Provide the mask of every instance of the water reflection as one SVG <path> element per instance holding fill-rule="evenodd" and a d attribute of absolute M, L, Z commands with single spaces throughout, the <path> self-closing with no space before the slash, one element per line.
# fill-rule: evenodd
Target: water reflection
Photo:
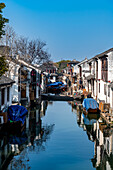
<path fill-rule="evenodd" d="M 31 169 L 30 159 L 30 155 L 34 156 L 34 153 L 40 156 L 43 151 L 46 152 L 46 150 L 57 157 L 58 160 L 59 154 L 58 148 L 60 148 L 60 153 L 65 165 L 65 170 L 68 161 L 73 162 L 71 168 L 72 169 L 77 169 L 75 164 L 77 159 L 77 166 L 79 163 L 79 169 L 85 168 L 81 164 L 79 159 L 76 155 L 76 151 L 81 159 L 83 159 L 83 157 L 79 155 L 82 153 L 78 147 L 83 145 L 82 142 L 86 140 L 91 142 L 94 146 L 94 152 L 90 157 L 90 161 L 92 169 L 98 169 L 102 170 L 107 169 L 113 170 L 113 128 L 110 128 L 102 119 L 102 118 L 94 114 L 90 115 L 84 115 L 78 103 L 74 102 L 68 102 L 72 109 L 71 109 L 73 114 L 72 119 L 64 118 L 57 118 L 58 110 L 53 114 L 53 110 L 56 109 L 54 102 L 43 101 L 37 108 L 30 110 L 28 115 L 26 119 L 26 129 L 19 134 L 14 134 L 0 133 L 0 161 L 1 169 L 15 170 L 18 169 Z M 43 123 L 43 118 L 47 116 L 46 109 L 47 111 L 48 103 L 52 110 L 50 115 L 48 119 L 46 120 L 46 124 L 42 125 Z M 52 139 L 51 146 L 48 151 L 47 145 L 47 141 L 52 138 L 51 137 L 53 131 L 57 132 Z M 47 123 L 51 115 L 53 115 L 56 121 L 56 125 Z M 74 126 L 69 124 L 69 120 L 71 122 L 73 118 L 73 116 L 77 118 Z M 84 150 L 85 154 L 84 160 L 88 159 L 86 151 L 91 149 L 87 143 L 88 148 Z M 71 116 L 64 108 L 64 116 Z M 70 168 L 71 163 L 69 163 L 67 169 L 71 169 Z M 62 107 L 68 105 L 66 102 Z M 58 146 L 63 144 L 64 148 Z M 77 135 L 77 133 L 81 133 L 81 136 Z M 82 135 L 85 134 L 87 135 L 86 138 Z M 58 136 L 60 141 L 56 141 Z M 69 128 L 66 131 L 65 126 Z M 68 120 L 66 124 L 64 120 Z M 83 128 L 83 133 L 80 132 Z M 75 132 L 73 128 L 77 129 Z M 52 160 L 54 161 L 57 159 L 55 158 Z M 72 150 L 68 150 L 69 147 Z M 88 163 L 87 161 L 87 166 L 89 166 Z M 58 103 L 57 106 L 60 107 Z M 53 149 L 54 151 L 56 153 L 53 153 Z M 65 158 L 65 153 L 67 157 Z M 59 163 L 62 160 L 60 159 Z M 47 166 L 45 165 L 44 169 Z M 50 157 L 51 159 L 54 157 Z M 56 129 L 53 128 L 56 127 Z"/>
<path fill-rule="evenodd" d="M 90 139 L 93 143 L 94 141 L 94 158 L 91 159 L 93 167 L 97 169 L 107 169 L 112 170 L 113 168 L 113 128 L 106 124 L 102 118 L 95 114 L 88 115 L 84 115 L 80 109 L 78 107 L 77 114 L 77 121 L 78 125 L 84 129 L 84 131 L 86 131 L 89 141 Z M 71 104 L 73 108 L 72 111 L 75 107 L 76 110 L 78 106 L 75 103 L 71 102 Z"/>
<path fill-rule="evenodd" d="M 45 145 L 46 141 L 50 138 L 50 134 L 52 133 L 54 126 L 54 124 L 50 125 L 46 125 L 42 127 L 42 123 L 41 116 L 42 118 L 45 114 L 47 107 L 47 101 L 42 101 L 38 107 L 30 110 L 28 115 L 26 118 L 26 128 L 19 134 L 11 134 L 4 132 L 3 131 L 0 135 L 0 169 L 6 169 L 8 165 L 8 169 L 8 170 L 15 169 L 30 169 L 29 164 L 28 152 L 34 150 L 38 153 L 39 152 L 45 150 Z"/>

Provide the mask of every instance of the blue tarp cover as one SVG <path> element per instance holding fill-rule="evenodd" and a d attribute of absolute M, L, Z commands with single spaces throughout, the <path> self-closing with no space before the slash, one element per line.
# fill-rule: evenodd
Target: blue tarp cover
<path fill-rule="evenodd" d="M 9 120 L 14 121 L 21 121 L 22 123 L 23 124 L 24 124 L 26 116 L 27 112 L 28 113 L 27 109 L 23 106 L 17 105 L 11 105 L 10 107 L 9 105 L 8 112 L 8 121 L 11 121 Z"/>
<path fill-rule="evenodd" d="M 83 114 L 82 113 L 83 120 L 85 125 L 92 125 L 98 121 L 96 119 L 92 119 L 90 120 Z"/>
<path fill-rule="evenodd" d="M 52 86 L 56 86 L 64 84 L 61 82 L 53 82 L 55 83 L 51 83 L 47 85 L 47 87 Z"/>
<path fill-rule="evenodd" d="M 16 144 L 20 145 L 24 144 L 27 140 L 28 139 L 26 134 L 25 133 L 25 132 L 21 134 L 21 136 L 14 135 L 10 135 L 9 138 L 9 143 L 12 144 Z"/>
<path fill-rule="evenodd" d="M 97 101 L 92 98 L 87 98 L 85 99 L 84 99 L 82 104 L 83 106 L 86 110 L 86 112 L 89 108 L 94 109 L 99 108 Z"/>

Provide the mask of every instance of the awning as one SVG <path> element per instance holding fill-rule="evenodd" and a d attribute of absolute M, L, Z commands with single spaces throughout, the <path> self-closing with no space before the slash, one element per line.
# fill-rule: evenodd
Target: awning
<path fill-rule="evenodd" d="M 95 75 L 90 75 L 86 77 L 86 81 L 87 80 L 95 79 Z"/>

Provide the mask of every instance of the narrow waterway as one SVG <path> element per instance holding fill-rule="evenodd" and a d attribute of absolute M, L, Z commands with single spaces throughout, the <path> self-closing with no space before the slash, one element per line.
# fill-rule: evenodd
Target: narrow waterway
<path fill-rule="evenodd" d="M 77 118 L 76 111 L 73 114 L 71 106 L 66 102 L 54 102 L 53 104 L 48 107 L 46 116 L 42 118 L 43 125 L 50 124 L 54 124 L 53 132 L 52 133 L 49 140 L 46 145 L 45 152 L 42 152 L 38 161 L 38 165 L 34 166 L 35 168 L 36 166 L 40 169 L 46 169 L 47 166 L 48 168 L 49 169 L 63 169 L 67 170 L 76 169 L 86 169 L 92 169 L 91 160 L 94 151 L 93 144 L 92 142 L 88 140 L 87 134 L 83 131 L 83 129 L 78 126 L 77 122 Z"/>
<path fill-rule="evenodd" d="M 89 170 L 97 168 L 102 169 L 106 167 L 106 161 L 108 161 L 108 157 L 104 160 L 105 166 L 102 162 L 102 158 L 98 158 L 97 147 L 99 146 L 99 142 L 96 138 L 97 132 L 96 133 L 97 121 L 95 117 L 88 119 L 81 114 L 74 108 L 72 108 L 71 104 L 67 102 L 50 102 L 42 101 L 40 108 L 31 111 L 29 117 L 31 117 L 27 120 L 26 125 L 27 128 L 25 132 L 19 136 L 10 135 L 7 140 L 8 148 L 11 148 L 11 153 L 13 150 L 13 155 L 9 162 L 7 162 L 7 170 L 13 170 L 28 169 L 37 170 L 35 169 L 44 170 L 46 169 L 51 170 L 63 170 L 61 169 L 68 170 Z"/>

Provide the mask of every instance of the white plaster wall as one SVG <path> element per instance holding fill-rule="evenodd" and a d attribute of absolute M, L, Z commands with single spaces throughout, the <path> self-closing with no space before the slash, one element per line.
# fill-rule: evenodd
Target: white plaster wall
<path fill-rule="evenodd" d="M 89 65 L 86 60 L 82 65 L 81 63 L 82 69 L 83 70 L 89 70 Z"/>
<path fill-rule="evenodd" d="M 10 88 L 9 91 L 9 101 L 7 101 L 7 87 L 5 88 L 5 98 L 4 105 L 1 106 L 1 110 L 8 107 L 8 106 L 12 105 L 12 87 L 10 86 L 8 86 Z"/>
<path fill-rule="evenodd" d="M 15 63 L 12 62 L 12 64 L 11 62 L 9 66 L 11 70 L 8 77 L 9 77 L 13 80 L 15 81 L 15 82 L 12 87 L 12 100 L 16 102 L 20 101 L 19 100 L 18 93 L 18 71 L 20 67 L 20 66 L 15 64 Z"/>
<path fill-rule="evenodd" d="M 105 81 L 104 83 L 101 79 L 98 84 L 100 83 L 100 93 L 98 93 L 98 99 L 101 100 L 105 100 L 106 103 L 106 95 L 104 95 L 104 87 Z M 99 87 L 98 88 L 99 90 Z"/>
<path fill-rule="evenodd" d="M 109 83 L 107 83 L 102 80 L 100 80 L 99 82 L 98 80 L 98 85 L 100 82 L 100 93 L 98 93 L 98 98 L 99 100 L 103 100 L 107 103 L 111 103 L 112 101 L 111 97 L 112 99 L 112 96 L 110 92 L 110 97 L 108 97 L 108 87 Z M 106 83 L 106 96 L 104 93 L 104 86 Z M 99 88 L 98 86 L 98 90 L 99 92 Z"/>
<path fill-rule="evenodd" d="M 97 91 L 96 86 L 96 81 L 94 79 L 94 97 L 96 97 L 96 89 Z"/>
<path fill-rule="evenodd" d="M 97 159 L 96 166 L 99 166 L 101 161 L 101 159 L 100 154 L 101 156 L 100 151 L 101 151 L 100 146 L 97 146 Z"/>
<path fill-rule="evenodd" d="M 106 170 L 112 170 L 112 168 L 108 161 L 106 161 Z"/>
<path fill-rule="evenodd" d="M 95 78 L 96 76 L 96 62 L 94 62 L 95 68 L 94 73 L 95 71 Z"/>
<path fill-rule="evenodd" d="M 90 74 L 90 72 L 85 72 L 85 77 L 89 76 Z"/>
<path fill-rule="evenodd" d="M 113 100 L 112 95 L 112 91 L 110 87 L 110 107 L 112 107 L 113 109 L 112 100 Z"/>
<path fill-rule="evenodd" d="M 101 61 L 102 60 L 98 59 L 98 79 L 101 79 Z"/>
<path fill-rule="evenodd" d="M 104 140 L 102 131 L 100 131 L 100 136 L 99 145 L 103 145 L 104 144 Z"/>
<path fill-rule="evenodd" d="M 89 92 L 92 92 L 91 87 L 91 82 L 89 82 Z"/>
<path fill-rule="evenodd" d="M 97 125 L 95 122 L 93 125 L 93 130 L 96 131 Z"/>
<path fill-rule="evenodd" d="M 88 90 L 88 82 L 86 80 L 86 85 L 85 88 L 87 92 Z"/>
<path fill-rule="evenodd" d="M 56 82 L 56 76 L 53 76 L 53 82 Z"/>
<path fill-rule="evenodd" d="M 113 155 L 113 132 L 112 130 L 111 141 L 111 151 Z"/>
<path fill-rule="evenodd" d="M 41 86 L 41 90 L 44 91 L 45 83 L 44 85 L 44 80 L 45 78 L 43 74 L 42 75 L 42 81 Z"/>
<path fill-rule="evenodd" d="M 92 61 L 91 74 L 94 75 L 95 73 L 95 63 L 96 62 Z"/>
<path fill-rule="evenodd" d="M 113 52 L 109 52 L 111 53 L 108 53 L 108 81 L 113 81 Z"/>

